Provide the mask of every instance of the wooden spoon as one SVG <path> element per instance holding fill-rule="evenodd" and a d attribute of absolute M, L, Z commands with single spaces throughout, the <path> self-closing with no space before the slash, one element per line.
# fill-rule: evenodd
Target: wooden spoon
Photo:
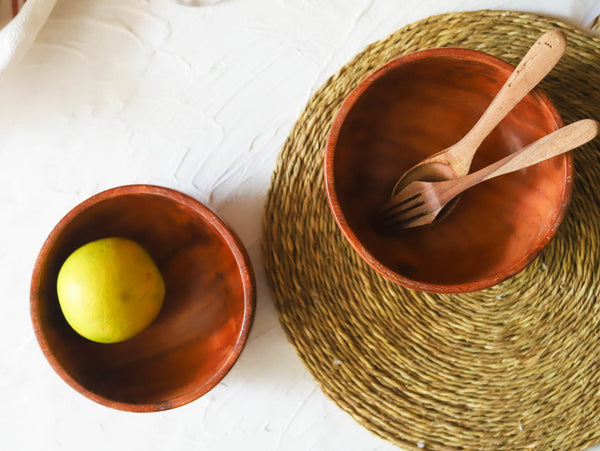
<path fill-rule="evenodd" d="M 466 175 L 469 170 L 474 154 L 483 141 L 500 122 L 553 68 L 564 53 L 566 48 L 566 35 L 560 30 L 554 29 L 541 36 L 533 45 L 516 68 L 475 125 L 459 142 L 427 158 L 411 168 L 397 181 L 392 191 L 392 197 L 412 182 L 419 180 L 424 181 L 434 181 L 447 180 Z M 452 206 L 448 205 L 446 213 Z"/>
<path fill-rule="evenodd" d="M 432 223 L 443 208 L 458 195 L 477 184 L 495 177 L 522 169 L 567 152 L 588 142 L 598 134 L 599 124 L 593 119 L 584 119 L 564 127 L 540 139 L 518 151 L 480 170 L 468 175 L 449 180 L 433 182 L 417 181 L 413 182 L 394 196 L 384 208 L 384 212 L 381 218 L 381 224 L 386 230 L 413 227 Z"/>

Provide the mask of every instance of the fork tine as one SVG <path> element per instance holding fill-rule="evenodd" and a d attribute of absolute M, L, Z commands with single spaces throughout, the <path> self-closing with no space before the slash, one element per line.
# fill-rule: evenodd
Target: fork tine
<path fill-rule="evenodd" d="M 427 219 L 432 213 L 430 205 L 425 194 L 426 189 L 421 182 L 414 182 L 402 190 L 391 199 L 382 209 L 379 215 L 379 224 L 382 231 L 393 231 L 399 229 L 408 228 L 426 224 L 432 222 Z"/>
<path fill-rule="evenodd" d="M 379 221 L 383 227 L 389 224 L 395 222 L 404 218 L 414 216 L 414 210 L 420 208 L 424 203 L 424 201 L 413 200 L 409 202 L 399 206 L 397 208 L 388 211 L 384 214 L 379 216 Z"/>
<path fill-rule="evenodd" d="M 384 215 L 379 218 L 379 223 L 382 230 L 390 230 L 398 228 L 398 227 L 403 228 L 405 223 L 408 224 L 424 216 L 428 213 L 426 204 L 424 200 L 418 199 L 400 206 L 404 208 L 397 210 L 389 211 Z"/>
<path fill-rule="evenodd" d="M 427 211 L 421 211 L 417 213 L 410 216 L 395 217 L 390 219 L 386 224 L 383 224 L 384 230 L 391 232 L 414 227 L 421 225 L 425 225 L 429 223 L 429 221 L 423 222 L 419 220 L 429 215 Z"/>
<path fill-rule="evenodd" d="M 414 201 L 418 203 L 423 194 L 423 190 L 421 186 L 421 182 L 413 182 L 394 195 L 382 208 L 379 214 L 384 217 L 393 212 L 399 209 L 408 209 L 412 206 Z"/>
<path fill-rule="evenodd" d="M 385 228 L 396 228 L 400 225 L 401 229 L 403 226 L 399 224 L 407 223 L 407 224 L 420 218 L 428 214 L 427 206 L 425 201 L 421 200 L 420 201 L 412 203 L 401 210 L 397 211 L 391 211 L 380 217 L 380 223 Z"/>
<path fill-rule="evenodd" d="M 399 207 L 404 207 L 402 211 L 406 209 L 415 208 L 411 202 L 421 197 L 421 193 L 418 192 L 411 196 L 396 196 L 386 203 L 379 213 L 383 216 L 386 216 L 391 213 L 395 212 Z M 400 199 L 396 198 L 400 197 Z"/>
<path fill-rule="evenodd" d="M 381 215 L 380 219 L 384 224 L 388 222 L 395 222 L 399 220 L 403 220 L 405 218 L 409 218 L 419 214 L 420 212 L 416 210 L 425 205 L 425 201 L 419 198 L 418 198 L 389 210 L 385 214 Z"/>

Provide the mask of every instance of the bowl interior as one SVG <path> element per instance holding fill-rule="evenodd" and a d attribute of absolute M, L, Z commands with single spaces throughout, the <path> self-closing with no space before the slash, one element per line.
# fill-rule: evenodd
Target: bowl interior
<path fill-rule="evenodd" d="M 513 67 L 495 58 L 478 52 L 456 49 L 439 49 L 419 53 L 392 63 L 371 77 L 372 84 L 361 93 L 368 82 L 350 96 L 336 117 L 328 143 L 328 192 L 336 218 L 344 233 L 367 262 L 388 277 L 405 285 L 430 291 L 462 291 L 469 283 L 471 289 L 480 289 L 493 284 L 522 268 L 547 242 L 553 234 L 569 191 L 566 186 L 571 165 L 570 156 L 561 156 L 524 170 L 497 178 L 475 187 L 463 194 L 455 209 L 442 221 L 430 226 L 405 230 L 396 234 L 383 234 L 378 231 L 373 218 L 389 196 L 398 177 L 419 161 L 457 142 L 472 128 L 511 73 Z M 536 92 L 526 97 L 499 125 L 484 142 L 476 154 L 471 169 L 477 170 L 556 130 L 562 121 L 544 94 Z"/>
<path fill-rule="evenodd" d="M 125 192 L 112 196 L 105 196 L 73 211 L 56 227 L 39 256 L 32 286 L 32 315 L 39 341 L 50 362 L 60 375 L 77 390 L 100 403 L 126 410 L 162 410 L 186 403 L 207 392 L 226 374 L 237 358 L 247 334 L 254 307 L 253 280 L 244 252 L 237 248 L 236 239 L 224 232 L 224 227 L 214 215 L 191 198 L 180 196 L 181 201 L 174 201 L 168 191 L 142 192 L 125 188 Z M 127 341 L 115 344 L 100 344 L 85 339 L 71 329 L 60 310 L 56 292 L 56 278 L 61 265 L 71 252 L 87 242 L 108 236 L 120 236 L 133 239 L 148 250 L 160 269 L 165 282 L 166 294 L 162 309 L 155 321 L 145 330 Z"/>

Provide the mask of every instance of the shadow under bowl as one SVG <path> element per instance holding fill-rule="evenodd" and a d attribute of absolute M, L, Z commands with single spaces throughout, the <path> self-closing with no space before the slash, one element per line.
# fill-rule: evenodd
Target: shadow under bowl
<path fill-rule="evenodd" d="M 571 196 L 572 178 L 572 157 L 570 153 L 546 161 L 529 168 L 485 182 L 465 192 L 451 213 L 442 220 L 429 226 L 403 230 L 394 234 L 380 232 L 374 219 L 378 211 L 388 200 L 398 178 L 415 164 L 459 141 L 476 123 L 514 69 L 511 65 L 488 54 L 466 49 L 442 48 L 416 52 L 399 57 L 374 72 L 358 85 L 344 102 L 334 119 L 328 138 L 325 155 L 325 178 L 328 201 L 338 226 L 351 245 L 370 266 L 389 279 L 408 288 L 432 292 L 451 293 L 477 291 L 492 286 L 512 276 L 527 266 L 551 240 L 564 217 Z M 490 134 L 478 149 L 471 167 L 473 172 L 562 127 L 562 121 L 553 104 L 539 88 L 525 97 Z"/>
<path fill-rule="evenodd" d="M 209 391 L 226 375 L 237 359 L 246 341 L 255 311 L 255 283 L 250 261 L 240 241 L 214 213 L 193 198 L 169 189 L 150 185 L 129 185 L 108 190 L 92 197 L 77 206 L 64 217 L 49 235 L 37 258 L 31 284 L 31 315 L 36 337 L 46 358 L 58 375 L 77 391 L 98 403 L 117 409 L 138 412 L 158 411 L 177 407 L 192 401 Z M 69 326 L 60 309 L 56 289 L 57 275 L 64 261 L 77 248 L 91 241 L 112 236 L 130 238 L 144 247 L 157 263 L 165 282 L 166 292 L 162 310 L 150 326 L 129 340 L 113 344 L 96 343 L 81 337 Z"/>

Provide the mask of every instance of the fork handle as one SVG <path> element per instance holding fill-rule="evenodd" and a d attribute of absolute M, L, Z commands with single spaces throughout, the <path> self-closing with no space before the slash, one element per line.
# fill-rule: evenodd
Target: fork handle
<path fill-rule="evenodd" d="M 584 119 L 566 126 L 532 143 L 518 151 L 486 167 L 466 176 L 462 177 L 462 183 L 457 184 L 458 191 L 456 195 L 480 182 L 528 167 L 567 152 L 586 143 L 595 137 L 600 129 L 600 125 L 594 119 Z"/>
<path fill-rule="evenodd" d="M 512 73 L 473 128 L 450 150 L 448 157 L 452 159 L 452 165 L 459 176 L 466 175 L 469 171 L 470 164 L 476 151 L 483 141 L 500 122 L 552 69 L 565 52 L 567 43 L 565 34 L 560 30 L 554 29 L 541 36 L 530 49 Z"/>

